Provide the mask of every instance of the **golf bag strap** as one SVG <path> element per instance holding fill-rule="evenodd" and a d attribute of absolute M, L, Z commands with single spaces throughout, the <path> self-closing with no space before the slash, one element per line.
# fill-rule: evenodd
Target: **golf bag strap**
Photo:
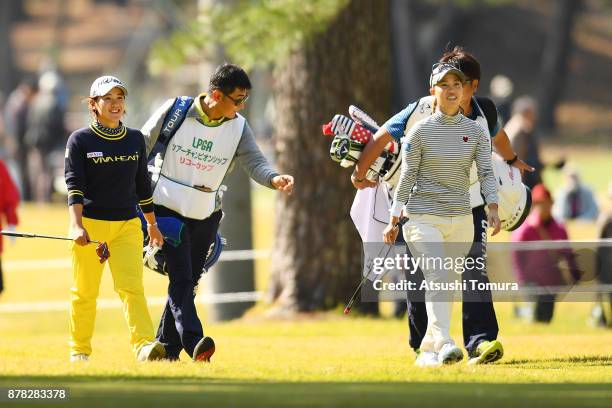
<path fill-rule="evenodd" d="M 154 146 L 147 158 L 147 163 L 152 164 L 157 154 L 160 153 L 163 160 L 169 142 L 185 120 L 187 113 L 194 101 L 194 98 L 186 96 L 176 97 L 172 106 L 165 115 L 161 128 L 160 133 Z"/>
<path fill-rule="evenodd" d="M 158 138 L 153 148 L 147 158 L 149 170 L 151 173 L 151 167 L 155 167 L 155 159 L 158 153 L 162 161 L 159 165 L 160 173 L 163 166 L 163 161 L 169 142 L 180 127 L 184 121 L 190 108 L 194 101 L 194 98 L 187 96 L 180 96 L 175 99 L 172 106 L 165 115 Z M 151 183 L 152 191 L 156 191 L 155 190 L 159 177 L 155 178 L 151 176 Z"/>
<path fill-rule="evenodd" d="M 157 142 L 166 147 L 172 137 L 181 126 L 186 117 L 187 113 L 194 101 L 194 98 L 187 96 L 181 96 L 176 98 L 172 107 L 166 114 L 160 132 Z"/>

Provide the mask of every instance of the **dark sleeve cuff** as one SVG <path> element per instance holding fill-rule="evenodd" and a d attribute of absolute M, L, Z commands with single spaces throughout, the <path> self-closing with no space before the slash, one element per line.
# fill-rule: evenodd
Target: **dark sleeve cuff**
<path fill-rule="evenodd" d="M 153 212 L 154 210 L 153 198 L 149 196 L 149 198 L 142 200 L 141 199 L 138 203 L 140 207 L 142 212 L 145 213 Z"/>
<path fill-rule="evenodd" d="M 84 199 L 84 195 L 82 191 L 74 189 L 68 191 L 68 205 L 79 204 L 83 204 Z"/>

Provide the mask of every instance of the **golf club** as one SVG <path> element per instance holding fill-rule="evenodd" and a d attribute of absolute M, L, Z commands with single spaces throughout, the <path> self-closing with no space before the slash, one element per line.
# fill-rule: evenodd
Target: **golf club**
<path fill-rule="evenodd" d="M 360 292 L 361 288 L 368 278 L 374 266 L 372 265 L 362 279 L 351 297 L 348 302 L 344 310 L 345 315 L 349 314 L 353 304 L 357 297 Z M 408 218 L 401 218 L 395 226 L 400 227 L 404 225 L 408 220 Z M 384 256 L 386 258 L 394 244 L 387 244 L 387 250 Z M 377 257 L 379 257 L 383 250 L 384 250 L 385 246 L 383 246 L 379 252 Z"/>
<path fill-rule="evenodd" d="M 40 238 L 60 240 L 73 241 L 71 238 L 55 236 L 34 234 L 32 233 L 21 233 L 10 231 L 1 230 L 0 233 L 2 235 L 15 237 L 22 238 Z M 106 242 L 95 241 L 93 240 L 88 242 L 97 244 L 96 252 L 99 258 L 100 263 L 104 263 L 110 256 L 110 253 Z"/>

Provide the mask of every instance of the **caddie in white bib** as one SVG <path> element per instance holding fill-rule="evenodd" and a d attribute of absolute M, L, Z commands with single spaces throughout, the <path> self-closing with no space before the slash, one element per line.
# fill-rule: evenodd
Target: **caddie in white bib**
<path fill-rule="evenodd" d="M 171 209 L 188 218 L 201 220 L 210 216 L 215 209 L 219 189 L 234 156 L 245 125 L 245 119 L 237 113 L 237 117 L 216 127 L 208 127 L 205 132 L 201 132 L 202 126 L 195 118 L 187 117 L 173 138 L 169 141 L 153 197 L 155 203 Z"/>

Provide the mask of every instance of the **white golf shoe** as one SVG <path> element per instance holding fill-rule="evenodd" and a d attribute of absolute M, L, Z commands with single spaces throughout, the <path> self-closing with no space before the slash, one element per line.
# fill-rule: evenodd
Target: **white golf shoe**
<path fill-rule="evenodd" d="M 415 361 L 415 366 L 420 367 L 438 367 L 442 365 L 439 361 L 437 353 L 429 351 L 421 351 Z"/>
<path fill-rule="evenodd" d="M 74 363 L 77 362 L 87 362 L 89 359 L 88 355 L 83 353 L 78 353 L 80 354 L 75 354 L 70 356 L 70 362 Z"/>
<path fill-rule="evenodd" d="M 451 343 L 447 343 L 443 345 L 438 354 L 439 363 L 444 365 L 455 364 L 463 359 L 463 353 L 460 348 L 455 345 Z"/>

